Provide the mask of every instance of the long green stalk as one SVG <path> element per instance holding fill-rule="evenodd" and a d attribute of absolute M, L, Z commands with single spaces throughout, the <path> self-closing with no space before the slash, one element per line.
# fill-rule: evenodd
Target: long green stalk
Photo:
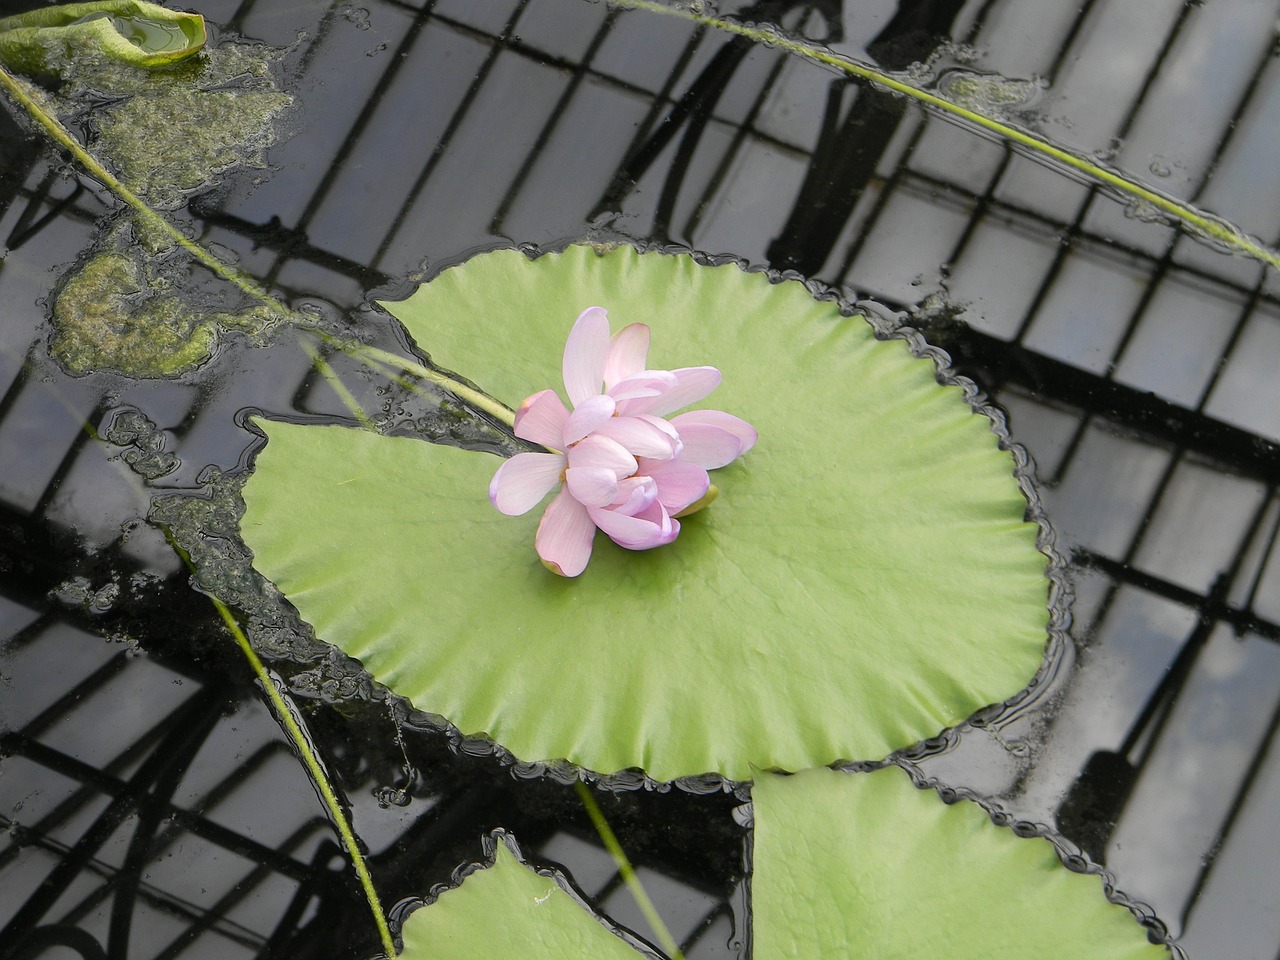
<path fill-rule="evenodd" d="M 1280 270 L 1280 253 L 1258 242 L 1230 223 L 1208 214 L 1185 202 L 1154 190 L 1123 174 L 1026 131 L 963 106 L 872 66 L 836 54 L 818 46 L 788 37 L 777 31 L 697 13 L 651 0 L 610 0 L 615 6 L 675 17 L 775 47 L 837 69 L 912 99 L 938 111 L 966 121 L 1125 194 L 1183 223 L 1196 232 Z"/>
<path fill-rule="evenodd" d="M 311 358 L 314 367 L 325 379 L 347 408 L 364 429 L 376 432 L 376 427 L 354 396 L 338 376 L 331 366 L 315 347 L 303 340 L 299 340 L 299 345 Z"/>
<path fill-rule="evenodd" d="M 144 226 L 165 235 L 212 271 L 281 316 L 303 327 L 308 326 L 305 319 L 269 293 L 251 277 L 220 260 L 199 243 L 187 237 L 95 159 L 41 103 L 25 83 L 0 66 L 0 83 L 55 142 L 71 153 L 83 168 L 129 206 Z M 514 416 L 512 411 L 492 398 L 448 376 L 385 351 L 353 344 L 336 337 L 328 337 L 334 345 L 356 357 L 367 360 L 377 359 L 431 381 L 453 392 L 456 396 L 509 426 L 513 426 Z"/>
<path fill-rule="evenodd" d="M 661 946 L 672 960 L 684 960 L 683 954 L 644 888 L 617 838 L 587 785 L 578 779 L 575 787 L 593 825 L 614 861 L 625 884 L 628 888 L 642 913 L 655 933 Z"/>
<path fill-rule="evenodd" d="M 394 367 L 444 387 L 461 399 L 510 427 L 514 425 L 514 412 L 493 398 L 453 378 L 385 350 L 367 345 L 350 344 L 339 342 L 340 347 L 357 358 Z"/>
<path fill-rule="evenodd" d="M 143 226 L 163 234 L 216 274 L 285 317 L 292 317 L 292 312 L 247 275 L 223 262 L 202 246 L 186 236 L 147 204 L 92 156 L 56 118 L 48 112 L 25 83 L 0 66 L 0 83 L 53 140 L 73 155 L 79 164 L 128 205 L 134 212 Z"/>
<path fill-rule="evenodd" d="M 370 874 L 359 848 L 358 842 L 323 767 L 285 700 L 227 605 L 216 596 L 208 595 L 256 675 L 282 726 L 298 752 L 336 827 L 368 902 L 386 957 L 391 960 L 397 956 L 396 947 Z"/>

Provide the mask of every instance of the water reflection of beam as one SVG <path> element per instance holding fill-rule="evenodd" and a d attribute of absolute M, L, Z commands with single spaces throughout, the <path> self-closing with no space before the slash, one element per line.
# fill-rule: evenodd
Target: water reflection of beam
<path fill-rule="evenodd" d="M 1264 769 L 1263 761 L 1268 755 L 1280 729 L 1280 705 L 1277 705 L 1255 754 L 1259 761 L 1250 765 L 1245 776 L 1236 789 L 1230 808 L 1218 828 L 1214 841 L 1204 855 L 1202 865 L 1185 902 L 1180 918 L 1182 929 L 1186 930 L 1213 873 L 1226 840 L 1244 809 L 1254 787 Z"/>
<path fill-rule="evenodd" d="M 907 102 L 901 97 L 863 82 L 840 79 L 830 84 L 822 126 L 792 212 L 767 252 L 772 266 L 779 269 L 794 269 L 805 275 L 819 274 L 876 172 L 907 111 Z M 952 34 L 952 25 L 963 4 L 963 0 L 901 0 L 891 20 L 868 46 L 868 52 L 885 70 L 896 71 L 924 60 Z"/>
<path fill-rule="evenodd" d="M 683 128 L 684 132 L 663 183 L 654 215 L 652 232 L 669 239 L 676 203 L 693 154 L 713 116 L 716 107 L 746 57 L 756 48 L 754 42 L 736 36 L 722 45 L 660 120 L 664 103 L 703 37 L 700 29 L 692 35 L 663 86 L 653 97 L 652 106 L 604 193 L 589 213 L 588 221 L 618 209 Z M 735 124 L 731 144 L 720 159 L 705 193 L 710 196 L 723 180 L 764 101 L 786 62 L 780 57 L 772 65 L 744 120 Z M 826 0 L 763 0 L 734 13 L 740 20 L 783 23 L 787 14 L 799 10 L 802 20 L 815 10 L 837 23 L 832 4 Z M 681 231 L 688 236 L 697 225 L 699 205 L 695 205 L 690 224 Z M 504 200 L 504 206 L 514 200 L 514 190 Z"/>
<path fill-rule="evenodd" d="M 113 798 L 106 809 L 81 836 L 0 931 L 0 942 L 19 945 L 61 897 L 66 887 L 129 817 L 138 814 L 147 821 L 139 827 L 158 825 L 169 797 L 222 711 L 225 692 L 212 684 L 188 700 L 171 718 L 171 724 L 162 741 L 128 781 L 125 791 Z M 133 897 L 121 897 L 118 889 L 109 925 L 108 953 L 113 956 L 126 956 L 133 902 Z M 141 863 L 130 857 L 136 876 L 121 879 L 130 893 L 140 877 Z"/>
<path fill-rule="evenodd" d="M 1149 760 L 1154 754 L 1173 709 L 1212 633 L 1215 622 L 1202 612 L 1193 631 L 1135 719 L 1118 750 L 1099 750 L 1091 755 L 1062 800 L 1057 812 L 1057 824 L 1062 833 L 1076 843 L 1096 862 L 1104 863 L 1107 844 Z M 1228 579 L 1220 576 L 1210 594 L 1210 602 L 1222 603 Z"/>
<path fill-rule="evenodd" d="M 1218 624 L 1231 614 L 1226 598 L 1244 563 L 1246 544 L 1240 544 L 1203 598 L 1196 594 L 1185 598 L 1186 605 L 1198 613 L 1195 627 L 1133 721 L 1123 741 L 1116 750 L 1097 750 L 1089 757 L 1057 809 L 1059 828 L 1098 862 L 1105 862 L 1108 842 L 1160 742 L 1176 704 Z M 1146 535 L 1183 456 L 1170 457 L 1140 523 L 1123 556 L 1112 563 L 1111 583 L 1099 608 L 1098 617 L 1105 617 L 1122 584 L 1133 584 L 1134 577 L 1129 576 Z M 1233 616 L 1237 635 L 1254 625 L 1264 628 L 1249 631 L 1276 641 L 1280 633 L 1274 624 L 1269 631 L 1253 617 Z M 1260 499 L 1247 530 L 1259 530 L 1268 509 L 1269 497 Z M 1158 578 L 1147 578 L 1149 587 L 1161 587 Z M 1086 562 L 1078 553 L 1074 558 L 1077 563 Z"/>

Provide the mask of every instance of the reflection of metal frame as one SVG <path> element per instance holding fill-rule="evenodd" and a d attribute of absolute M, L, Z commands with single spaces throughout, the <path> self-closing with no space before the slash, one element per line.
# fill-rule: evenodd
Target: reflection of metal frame
<path fill-rule="evenodd" d="M 1194 628 L 1169 640 L 1169 662 L 1144 664 L 1165 677 L 1111 740 L 1088 745 L 1077 766 L 1083 783 L 1061 808 L 1040 810 L 1102 860 L 1115 819 L 1146 814 L 1135 787 L 1152 769 L 1215 625 L 1272 643 L 1280 639 L 1273 605 L 1264 608 L 1264 575 L 1278 563 L 1280 444 L 1215 414 L 1208 400 L 1238 352 L 1247 323 L 1280 321 L 1280 304 L 1262 272 L 1184 255 L 1191 241 L 1173 229 L 1155 253 L 1097 226 L 1092 216 L 1112 201 L 1098 189 L 1083 188 L 1068 212 L 1051 213 L 1007 197 L 1001 188 L 1025 157 L 995 144 L 973 174 L 928 167 L 925 137 L 941 123 L 864 86 L 834 77 L 808 140 L 760 131 L 771 86 L 787 81 L 785 54 L 747 64 L 752 47 L 691 29 L 670 72 L 649 90 L 615 74 L 598 56 L 610 36 L 641 14 L 608 11 L 579 54 L 545 50 L 519 36 L 531 0 L 511 0 L 497 32 L 468 22 L 471 13 L 371 0 L 372 16 L 411 20 L 383 63 L 370 100 L 334 123 L 346 125 L 301 211 L 290 221 L 251 222 L 217 196 L 198 197 L 189 212 L 253 262 L 254 273 L 294 295 L 329 295 L 325 289 L 290 289 L 278 279 L 299 266 L 319 285 L 367 290 L 385 283 L 404 222 L 389 223 L 365 261 L 332 252 L 318 216 L 358 171 L 355 152 L 418 43 L 435 30 L 485 48 L 474 75 L 445 107 L 449 117 L 397 202 L 403 218 L 440 178 L 451 150 L 481 154 L 465 121 L 489 101 L 498 63 L 558 78 L 528 153 L 481 213 L 493 236 L 505 231 L 515 204 L 538 203 L 536 165 L 564 141 L 583 136 L 565 119 L 591 83 L 644 100 L 636 135 L 618 146 L 605 190 L 585 192 L 569 219 L 581 225 L 618 210 L 649 218 L 646 236 L 697 243 L 717 217 L 708 200 L 727 186 L 734 163 L 758 150 L 781 152 L 796 163 L 787 209 L 740 241 L 772 263 L 870 291 L 898 309 L 931 289 L 877 290 L 860 259 L 897 235 L 929 237 L 936 225 L 896 218 L 893 203 L 909 196 L 951 214 L 960 227 L 941 255 L 909 266 L 931 281 L 945 260 L 952 280 L 999 284 L 1001 278 L 977 267 L 984 227 L 1014 225 L 1053 242 L 1026 305 L 1005 304 L 1008 336 L 919 310 L 916 322 L 997 400 L 1027 399 L 1071 422 L 1061 443 L 1011 432 L 1054 466 L 1042 479 L 1050 493 L 1065 483 L 1089 484 L 1078 457 L 1087 432 L 1101 422 L 1127 444 L 1154 443 L 1164 457 L 1151 490 L 1121 518 L 1135 531 L 1118 553 L 1077 542 L 1072 571 L 1106 582 L 1093 620 L 1103 621 L 1121 590 L 1141 591 L 1193 613 Z M 182 709 L 183 722 L 140 730 L 129 750 L 96 767 L 42 741 L 50 713 L 3 735 L 0 751 L 75 782 L 76 793 L 33 824 L 15 828 L 0 853 L 0 871 L 20 859 L 19 845 L 59 858 L 5 928 L 34 958 L 41 943 L 66 942 L 83 956 L 121 956 L 131 926 L 123 902 L 163 910 L 189 925 L 158 957 L 212 935 L 237 941 L 246 951 L 304 956 L 320 949 L 349 892 L 319 820 L 309 811 L 277 849 L 171 802 L 174 777 L 221 718 L 215 700 L 232 695 L 217 680 L 186 673 L 202 685 Z M 1210 588 L 1191 588 L 1140 562 L 1143 537 L 1173 509 L 1166 498 L 1175 470 L 1191 459 L 1224 478 L 1249 478 L 1263 491 Z M 1240 303 L 1210 374 L 1193 403 L 1170 399 L 1114 376 L 1132 344 L 1165 321 L 1153 304 L 1172 279 L 1207 283 Z M 256 862 L 233 897 L 250 899 L 268 874 L 286 877 L 297 889 L 276 929 L 245 934 L 218 926 L 234 895 L 199 904 L 180 904 L 141 880 L 144 860 L 187 834 Z M 1033 334 L 1069 263 L 1094 252 L 1120 263 L 1140 291 L 1099 371 L 1037 344 Z M 0 114 L 0 152 L 21 185 L 0 196 L 10 256 L 69 220 L 88 225 L 101 213 L 92 191 L 71 183 Z M 79 483 L 73 467 L 91 448 L 89 435 L 78 428 L 30 453 L 45 464 L 18 504 L 0 509 L 0 566 L 38 563 L 64 524 L 58 505 Z M 1262 775 L 1280 720 L 1280 706 L 1254 731 L 1254 760 L 1221 792 L 1232 797 L 1207 849 L 1187 850 L 1189 892 L 1182 903 L 1156 905 L 1170 919 L 1194 920 L 1196 899 L 1210 884 L 1223 846 Z M 380 866 L 440 849 L 458 831 L 484 832 L 493 809 L 519 806 L 464 785 L 411 823 Z M 1273 75 L 1268 57 L 1244 67 L 1251 79 L 1213 136 L 1211 160 L 1189 199 L 1204 193 Z M 1124 137 L 1162 82 L 1162 66 L 1193 19 L 1190 5 L 1174 16 L 1114 135 Z M 902 3 L 875 53 L 890 70 L 924 55 L 887 46 L 920 26 L 910 17 L 956 19 L 958 3 Z M 27 371 L 6 385 L 0 398 L 0 434 L 32 430 L 20 413 L 40 380 Z M 1105 2 L 1087 0 L 1069 24 L 1041 73 L 1050 83 Z M 793 18 L 792 27 L 834 14 L 831 5 L 795 1 L 740 9 L 744 17 Z M 61 708 L 96 697 L 128 662 L 122 654 L 60 698 Z M 322 62 L 324 41 L 344 24 L 336 4 L 318 25 L 297 69 L 303 77 Z M 69 913 L 51 917 L 48 908 L 72 874 L 92 876 L 99 886 Z M 95 854 L 108 834 L 132 818 L 134 839 L 123 867 L 105 865 Z M 218 415 L 237 408 L 235 375 L 194 388 Z M 316 394 L 303 376 L 279 378 L 279 408 L 306 411 Z M 722 897 L 711 874 L 662 855 L 651 866 Z M 72 925 L 113 895 L 106 948 Z M 21 585 L 21 602 L 38 609 L 63 572 L 51 569 Z M 95 798 L 109 805 L 75 841 L 58 843 L 49 835 L 88 811 Z M 229 764 L 222 788 L 257 775 L 275 747 Z M 5 656 L 42 638 L 60 618 L 46 614 L 6 643 Z M 998 0 L 971 5 L 969 42 L 982 43 L 984 22 L 1002 9 Z M 75 401 L 94 424 L 106 410 L 89 389 L 75 389 Z M 198 459 L 198 411 L 173 430 Z M 1078 801 L 1099 782 L 1112 794 L 1081 820 Z M 517 833 L 531 851 L 550 836 L 544 822 Z M 698 925 L 702 937 L 735 906 L 722 900 Z M 465 235 L 455 247 L 409 252 L 450 257 L 484 239 Z M 249 0 L 236 14 L 250 34 L 260 5 Z M 127 398 L 143 410 L 162 393 L 147 388 Z M 690 178 L 695 153 L 710 172 L 703 187 Z M 726 93 L 743 93 L 738 117 L 726 118 Z M 618 881 L 612 872 L 592 894 L 606 901 Z M 633 189 L 646 174 L 662 186 L 650 196 Z M 1011 803 L 1037 774 L 1034 769 L 1011 790 Z M 1062 516 L 1062 535 L 1072 541 L 1071 517 Z M 10 277 L 0 263 L 0 303 Z M 44 317 L 33 309 L 33 341 Z"/>

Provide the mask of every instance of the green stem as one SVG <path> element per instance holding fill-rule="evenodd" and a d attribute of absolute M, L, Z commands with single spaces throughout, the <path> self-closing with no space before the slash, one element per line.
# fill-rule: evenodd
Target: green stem
<path fill-rule="evenodd" d="M 514 412 L 494 398 L 447 375 L 380 348 L 334 340 L 340 348 L 358 358 L 388 365 L 444 387 L 464 401 L 510 427 L 514 427 Z"/>
<path fill-rule="evenodd" d="M 250 277 L 224 263 L 198 243 L 187 237 L 155 211 L 92 156 L 52 114 L 41 105 L 33 91 L 22 81 L 0 66 L 0 83 L 45 131 L 56 142 L 70 152 L 85 169 L 132 208 L 142 224 L 167 236 L 215 273 L 282 316 L 291 319 L 297 326 L 306 327 L 307 323 Z M 453 378 L 378 348 L 354 345 L 335 337 L 329 337 L 334 344 L 356 357 L 366 361 L 373 359 L 431 381 L 449 390 L 461 399 L 510 427 L 514 424 L 514 412 L 493 398 Z M 357 416 L 364 424 L 367 418 Z"/>
<path fill-rule="evenodd" d="M 262 661 L 257 655 L 230 608 L 216 594 L 206 593 L 251 667 L 288 737 L 297 750 L 336 827 L 343 845 L 347 851 L 370 908 L 387 960 L 395 960 L 397 951 L 378 896 L 357 840 L 325 771 L 303 730 Z M 170 545 L 193 573 L 196 568 L 188 552 L 179 544 L 169 529 L 165 528 L 164 533 Z"/>
<path fill-rule="evenodd" d="M 835 68 L 915 100 L 939 111 L 978 126 L 1142 202 L 1183 223 L 1198 233 L 1280 270 L 1280 253 L 1256 241 L 1225 220 L 1209 215 L 1189 204 L 1151 189 L 1127 176 L 1016 127 L 972 110 L 869 65 L 846 58 L 812 44 L 794 39 L 772 30 L 700 14 L 650 0 L 610 0 L 615 6 L 671 16 L 763 43 Z"/>
<path fill-rule="evenodd" d="M 625 884 L 671 960 L 684 960 L 683 954 L 642 885 L 635 871 L 587 785 L 578 779 L 575 787 L 593 825 L 614 861 Z"/>
<path fill-rule="evenodd" d="M 71 153 L 85 169 L 132 208 L 143 226 L 163 234 L 216 274 L 285 317 L 293 317 L 292 312 L 247 275 L 224 263 L 202 246 L 189 238 L 155 211 L 92 156 L 56 118 L 44 108 L 24 82 L 0 66 L 0 83 L 56 143 Z"/>
<path fill-rule="evenodd" d="M 386 957 L 391 960 L 397 956 L 396 947 L 370 874 L 359 848 L 358 842 L 324 770 L 288 705 L 229 608 L 216 596 L 209 594 L 209 598 L 222 618 L 260 682 L 281 724 L 297 750 L 334 822 L 368 902 Z"/>
<path fill-rule="evenodd" d="M 364 429 L 376 432 L 376 427 L 354 396 L 338 376 L 326 359 L 309 343 L 304 340 L 298 340 L 299 345 L 310 357 L 314 366 L 326 380 L 342 402 Z"/>

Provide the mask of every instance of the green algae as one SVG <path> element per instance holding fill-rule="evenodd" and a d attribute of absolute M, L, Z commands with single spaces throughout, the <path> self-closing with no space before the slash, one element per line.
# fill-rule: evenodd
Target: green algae
<path fill-rule="evenodd" d="M 67 279 L 54 302 L 52 317 L 55 329 L 49 347 L 51 355 L 71 374 L 83 375 L 99 371 L 111 371 L 142 379 L 173 378 L 194 371 L 214 356 L 222 332 L 236 330 L 260 337 L 271 330 L 274 313 L 262 306 L 236 312 L 203 312 L 136 250 L 114 249 L 95 254 Z"/>
<path fill-rule="evenodd" d="M 227 173 L 244 168 L 265 168 L 265 153 L 277 139 L 278 117 L 294 100 L 277 87 L 272 67 L 283 51 L 266 45 L 230 42 L 206 50 L 202 56 L 170 71 L 147 71 L 87 53 L 64 72 L 64 86 L 57 101 L 60 115 L 78 114 L 91 132 L 88 147 L 132 189 L 156 209 L 175 209 L 192 196 L 216 186 Z"/>
<path fill-rule="evenodd" d="M 276 139 L 276 119 L 292 102 L 292 97 L 276 89 L 269 67 L 275 51 L 255 45 L 229 44 L 213 49 L 203 58 L 199 75 L 189 79 L 116 67 L 114 76 L 98 73 L 94 80 L 117 92 L 127 92 L 129 96 L 96 112 L 97 152 L 115 166 L 123 182 L 157 208 L 177 208 L 191 195 L 215 186 L 222 175 L 240 168 L 263 168 L 265 152 Z"/>
<path fill-rule="evenodd" d="M 194 195 L 216 186 L 223 175 L 243 167 L 265 167 L 265 151 L 276 139 L 277 117 L 293 100 L 276 88 L 272 67 L 282 51 L 262 45 L 227 42 L 167 71 L 147 71 L 115 60 L 88 48 L 62 68 L 63 83 L 55 95 L 38 92 L 42 109 L 74 120 L 86 132 L 90 151 L 150 208 L 180 208 Z M 173 378 L 191 374 L 214 357 L 225 334 L 237 330 L 260 341 L 282 321 L 279 308 L 264 301 L 254 307 L 213 312 L 191 271 L 190 257 L 177 249 L 173 236 L 144 216 L 120 219 L 96 249 L 65 277 L 53 305 L 50 354 L 72 375 L 108 371 L 138 378 Z"/>
<path fill-rule="evenodd" d="M 959 69 L 953 69 L 945 73 L 939 78 L 937 86 L 940 93 L 953 103 L 970 110 L 979 111 L 992 116 L 1003 116 L 1026 109 L 1035 103 L 1043 93 L 1040 83 L 1030 80 L 1010 78 L 999 75 Z"/>

